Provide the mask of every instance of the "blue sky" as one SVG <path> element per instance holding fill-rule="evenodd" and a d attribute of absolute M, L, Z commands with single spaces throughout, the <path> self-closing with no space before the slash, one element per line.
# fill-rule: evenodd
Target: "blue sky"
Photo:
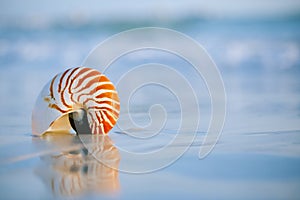
<path fill-rule="evenodd" d="M 0 3 L 1 7 L 0 14 L 1 18 L 8 19 L 22 17 L 35 17 L 37 16 L 47 18 L 78 17 L 106 19 L 135 18 L 150 18 L 154 17 L 161 18 L 170 18 L 186 16 L 191 14 L 215 18 L 264 17 L 277 17 L 300 13 L 300 0 L 240 0 L 212 0 L 208 1 L 204 0 L 189 0 L 181 1 L 163 0 L 141 1 L 136 0 L 122 1 L 99 1 L 95 0 L 79 1 L 66 0 L 59 3 L 54 3 L 50 0 L 42 0 L 44 1 L 34 0 L 21 1 L 15 0 L 2 0 Z"/>

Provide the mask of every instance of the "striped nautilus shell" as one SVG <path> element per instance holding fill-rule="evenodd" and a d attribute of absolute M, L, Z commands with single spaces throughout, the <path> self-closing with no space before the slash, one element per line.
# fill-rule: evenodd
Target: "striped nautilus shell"
<path fill-rule="evenodd" d="M 119 116 L 120 105 L 117 92 L 111 81 L 103 74 L 94 69 L 83 67 L 79 67 L 69 69 L 57 75 L 45 85 L 39 95 L 33 110 L 32 117 L 32 131 L 34 135 L 41 135 L 47 132 L 69 132 L 73 129 L 78 133 L 107 134 L 116 123 Z"/>

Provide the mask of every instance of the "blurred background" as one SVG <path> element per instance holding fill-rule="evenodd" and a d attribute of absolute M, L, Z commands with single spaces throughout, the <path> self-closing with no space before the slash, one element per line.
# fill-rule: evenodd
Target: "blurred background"
<path fill-rule="evenodd" d="M 227 116 L 222 137 L 215 151 L 241 153 L 241 157 L 232 154 L 228 157 L 209 158 L 206 164 L 193 159 L 193 165 L 206 171 L 202 173 L 181 162 L 164 174 L 145 175 L 144 189 L 139 192 L 143 195 L 157 192 L 163 197 L 170 197 L 168 188 L 163 192 L 153 184 L 157 180 L 166 177 L 162 183 L 173 185 L 179 180 L 188 183 L 190 189 L 174 192 L 173 198 L 183 196 L 199 199 L 198 189 L 192 186 L 198 184 L 207 189 L 201 190 L 203 197 L 214 199 L 247 199 L 257 199 L 264 197 L 272 199 L 295 199 L 299 198 L 300 174 L 299 170 L 300 164 L 300 14 L 300 0 L 229 0 L 219 1 L 189 0 L 181 1 L 163 0 L 141 1 L 134 0 L 126 1 L 106 1 L 88 0 L 83 2 L 67 0 L 58 3 L 48 0 L 41 1 L 35 0 L 20 1 L 16 0 L 1 0 L 0 7 L 0 130 L 1 159 L 17 155 L 21 152 L 34 152 L 29 145 L 21 145 L 13 151 L 6 151 L 13 146 L 31 141 L 31 113 L 36 97 L 46 82 L 56 74 L 68 68 L 80 65 L 97 44 L 114 34 L 133 28 L 155 26 L 174 29 L 191 37 L 203 45 L 217 65 L 223 78 L 227 96 Z M 140 179 L 121 174 L 121 182 L 127 182 L 127 198 L 135 197 L 134 187 L 139 186 Z M 164 60 L 156 54 L 138 54 L 133 58 L 140 60 L 139 64 Z M 205 181 L 199 183 L 190 177 L 204 178 L 222 192 L 217 194 Z M 115 63 L 130 69 L 135 61 L 130 57 L 122 63 Z M 166 64 L 178 66 L 179 60 L 170 58 Z M 190 168 L 190 174 L 183 179 L 177 173 L 185 173 L 184 169 Z M 234 164 L 225 165 L 223 169 L 213 167 L 229 161 Z M 2 183 L 3 191 L 16 183 L 12 181 L 9 185 Z M 16 169 L 23 169 L 31 163 L 25 162 Z M 237 186 L 241 192 L 231 196 L 230 191 L 235 191 Z M 109 77 L 113 80 L 117 79 L 114 75 L 119 73 L 112 71 Z M 243 153 L 254 154 L 247 160 Z M 207 126 L 201 126 L 199 132 L 205 132 Z M 6 172 L 11 167 L 3 167 L 1 172 Z M 262 155 L 280 156 L 284 157 L 262 157 Z M 233 173 L 230 169 L 238 170 L 238 174 Z M 42 187 L 34 181 L 36 188 Z M 24 185 L 24 191 L 31 189 Z M 20 177 L 27 177 L 22 172 Z M 204 116 L 204 121 L 210 118 Z M 205 114 L 206 103 L 203 109 Z M 272 192 L 268 193 L 269 188 Z"/>
<path fill-rule="evenodd" d="M 2 0 L 0 14 L 0 57 L 1 67 L 0 82 L 2 109 L 6 114 L 1 116 L 1 123 L 7 124 L 10 119 L 14 122 L 17 113 L 26 131 L 30 132 L 27 126 L 31 122 L 28 114 L 33 106 L 36 96 L 46 82 L 57 73 L 67 68 L 80 65 L 92 49 L 99 43 L 108 37 L 121 31 L 146 26 L 156 26 L 174 29 L 188 35 L 203 45 L 219 68 L 223 77 L 228 96 L 229 119 L 238 115 L 239 123 L 228 123 L 234 130 L 238 128 L 242 130 L 286 130 L 299 128 L 299 118 L 300 112 L 299 95 L 300 52 L 299 48 L 300 26 L 300 2 L 296 0 L 259 0 L 245 1 L 231 0 L 221 1 L 213 0 L 208 2 L 192 0 L 182 1 L 128 1 L 124 2 L 118 1 L 107 2 L 92 0 L 84 2 L 65 1 L 54 5 L 52 1 L 39 1 L 31 0 L 24 2 L 13 0 L 8 1 Z M 23 104 L 18 103 L 19 99 L 15 95 L 22 97 Z M 132 67 L 129 62 L 128 68 Z M 243 120 L 239 118 L 246 116 Z M 267 119 L 263 118 L 268 115 Z"/>

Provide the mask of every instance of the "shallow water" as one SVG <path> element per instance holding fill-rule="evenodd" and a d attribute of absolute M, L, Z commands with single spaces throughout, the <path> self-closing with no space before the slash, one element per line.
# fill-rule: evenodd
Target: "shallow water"
<path fill-rule="evenodd" d="M 139 199 L 168 198 L 181 199 L 185 197 L 192 199 L 202 198 L 207 199 L 286 199 L 297 199 L 299 194 L 300 179 L 299 136 L 299 131 L 292 132 L 243 134 L 223 136 L 213 153 L 203 160 L 198 160 L 199 140 L 195 141 L 187 153 L 173 164 L 156 172 L 144 174 L 129 174 L 115 169 L 122 168 L 122 163 L 127 161 L 109 141 L 114 141 L 117 146 L 118 142 L 130 144 L 130 140 L 124 141 L 124 135 L 114 135 L 113 140 L 107 137 L 102 137 L 97 141 L 91 136 L 87 136 L 86 140 L 90 140 L 90 148 L 96 148 L 93 152 L 101 162 L 94 159 L 72 135 L 50 136 L 42 139 L 25 135 L 19 135 L 19 143 L 1 146 L 2 157 L 1 168 L 1 192 L 3 196 L 12 199 L 24 198 L 25 193 L 29 195 L 28 199 L 74 198 L 89 198 L 93 199 L 106 198 Z M 151 143 L 137 149 L 156 148 Z M 11 146 L 18 147 L 11 151 L 7 151 Z M 11 192 L 12 188 L 19 192 Z M 139 165 L 147 165 L 146 162 Z M 102 148 L 103 144 L 107 146 Z"/>
<path fill-rule="evenodd" d="M 51 136 L 43 138 L 36 138 L 31 135 L 31 112 L 35 99 L 43 85 L 52 77 L 66 68 L 80 65 L 87 54 L 96 44 L 110 35 L 119 31 L 118 27 L 107 27 L 100 30 L 101 24 L 92 24 L 88 26 L 63 28 L 55 24 L 45 29 L 2 26 L 0 30 L 1 44 L 0 103 L 0 189 L 1 197 L 8 199 L 51 199 L 55 198 L 96 199 L 102 198 L 115 199 L 170 199 L 298 199 L 300 184 L 300 68 L 299 21 L 276 21 L 272 23 L 254 21 L 242 22 L 237 21 L 205 22 L 192 21 L 192 22 L 170 27 L 187 34 L 203 44 L 218 66 L 224 81 L 227 97 L 227 114 L 224 129 L 217 144 L 209 156 L 201 160 L 198 159 L 198 153 L 207 130 L 211 107 L 208 94 L 203 81 L 188 68 L 188 64 L 173 55 L 160 52 L 147 51 L 126 56 L 113 64 L 106 74 L 114 83 L 127 70 L 142 63 L 157 62 L 170 65 L 189 78 L 200 100 L 201 118 L 196 138 L 185 154 L 173 163 L 154 172 L 142 174 L 132 174 L 123 171 L 130 165 L 138 165 L 142 170 L 169 158 L 172 154 L 137 163 L 128 156 L 122 149 L 140 153 L 152 152 L 162 147 L 173 139 L 177 132 L 179 111 L 174 97 L 161 88 L 153 87 L 145 88 L 135 95 L 131 105 L 133 118 L 138 124 L 145 126 L 150 122 L 148 108 L 159 101 L 165 106 L 168 116 L 165 128 L 150 140 L 136 140 L 116 127 L 111 132 L 108 138 L 94 140 L 91 135 L 83 139 L 88 146 L 84 146 L 72 135 Z M 191 132 L 182 135 L 181 141 L 171 146 L 172 152 L 182 151 L 188 146 Z M 96 162 L 86 150 L 94 146 L 103 163 Z M 149 136 L 154 130 L 129 129 L 129 133 Z M 136 25 L 126 24 L 129 28 Z"/>

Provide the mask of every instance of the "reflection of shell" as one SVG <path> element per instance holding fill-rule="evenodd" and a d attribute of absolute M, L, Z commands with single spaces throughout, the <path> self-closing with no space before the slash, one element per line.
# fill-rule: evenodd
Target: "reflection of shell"
<path fill-rule="evenodd" d="M 69 134 L 46 134 L 42 137 L 34 138 L 34 144 L 43 150 L 46 146 L 52 150 L 50 154 L 46 154 L 40 157 L 41 161 L 37 167 L 35 172 L 52 192 L 56 196 L 58 195 L 64 197 L 73 197 L 91 192 L 97 192 L 108 195 L 117 193 L 120 187 L 119 182 L 118 169 L 120 160 L 120 156 L 117 148 L 113 145 L 113 141 L 108 136 L 98 135 L 84 135 L 84 139 L 85 143 L 89 149 L 86 149 L 79 137 Z"/>
<path fill-rule="evenodd" d="M 95 134 L 107 134 L 109 131 L 115 124 L 118 118 L 120 108 L 118 94 L 113 85 L 106 76 L 93 69 L 84 67 L 70 68 L 64 72 L 57 75 L 43 88 L 36 102 L 32 116 L 32 128 L 33 134 L 40 135 L 49 131 L 69 131 L 71 128 L 68 116 L 69 113 L 77 113 L 79 119 L 82 114 L 82 109 L 86 111 L 88 123 L 92 133 Z"/>

